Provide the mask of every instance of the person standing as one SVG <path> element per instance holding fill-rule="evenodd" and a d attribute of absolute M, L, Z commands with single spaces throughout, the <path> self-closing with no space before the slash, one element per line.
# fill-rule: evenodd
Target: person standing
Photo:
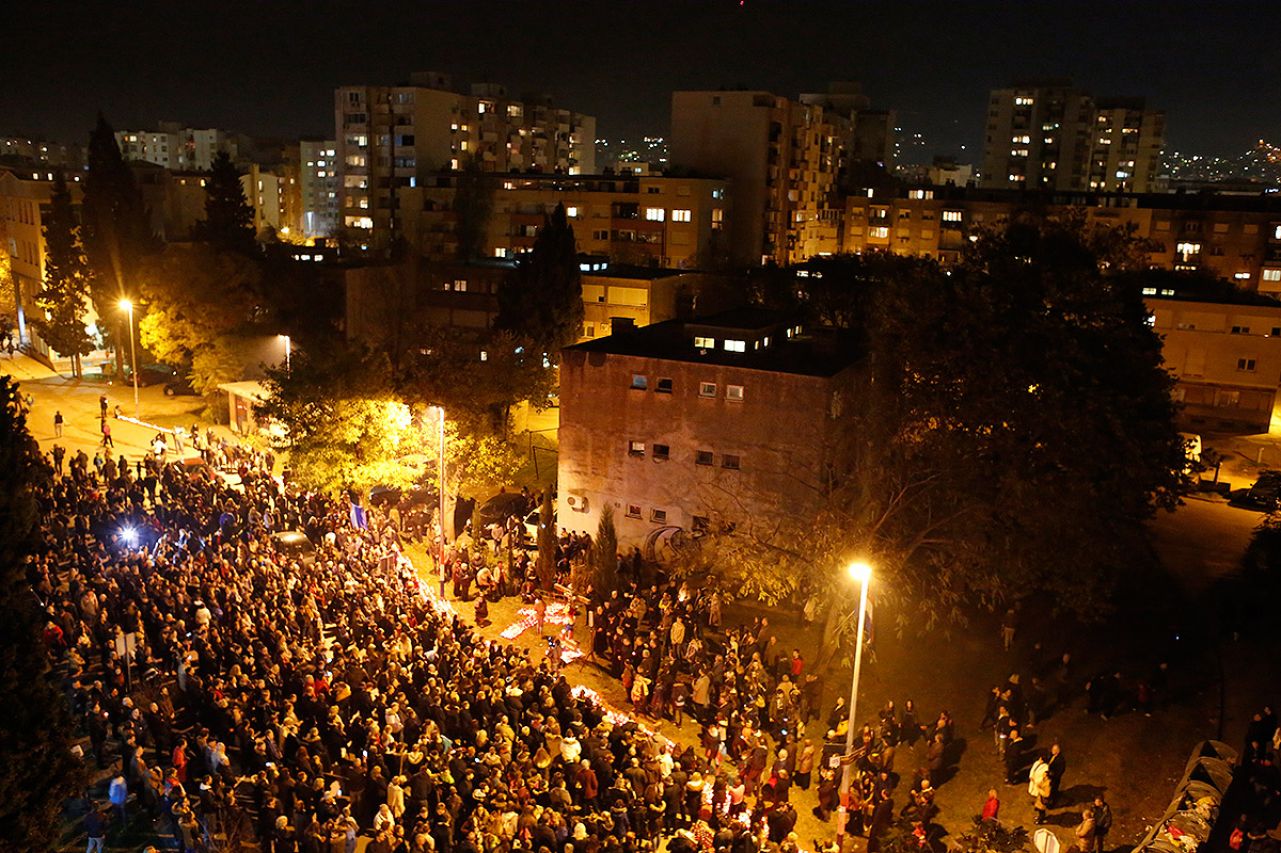
<path fill-rule="evenodd" d="M 114 443 L 112 437 L 110 424 L 104 419 L 101 424 L 102 438 L 102 446 L 114 448 Z"/>
<path fill-rule="evenodd" d="M 996 822 L 999 818 L 1000 802 L 996 788 L 991 788 L 988 792 L 987 798 L 982 809 L 981 820 L 987 822 Z"/>
<path fill-rule="evenodd" d="M 87 834 L 87 844 L 86 853 L 102 853 L 105 849 L 105 840 L 108 823 L 96 801 L 91 807 L 84 820 L 84 827 Z"/>
<path fill-rule="evenodd" d="M 1014 609 L 1008 609 L 1002 622 L 1001 633 L 1002 642 L 1004 651 L 1009 652 L 1012 646 L 1016 632 L 1016 615 Z"/>
<path fill-rule="evenodd" d="M 1081 813 L 1082 820 L 1075 829 L 1076 844 L 1077 850 L 1081 853 L 1092 853 L 1096 840 L 1095 834 L 1096 830 L 1092 807 L 1087 807 Z"/>
<path fill-rule="evenodd" d="M 1049 774 L 1050 790 L 1048 802 L 1051 808 L 1057 800 L 1062 780 L 1066 767 L 1066 760 L 1062 753 L 1060 744 L 1056 741 L 1051 747 L 1049 757 L 1047 761 Z"/>
<path fill-rule="evenodd" d="M 117 772 L 109 783 L 108 796 L 114 811 L 123 826 L 127 823 L 127 814 L 126 807 L 128 796 L 128 785 L 125 777 L 118 767 Z"/>
<path fill-rule="evenodd" d="M 64 418 L 60 410 L 57 410 L 53 418 L 55 437 L 59 438 L 63 437 Z"/>
<path fill-rule="evenodd" d="M 108 401 L 106 395 L 104 394 L 99 397 L 100 411 L 100 419 L 105 420 L 107 416 L 108 408 Z"/>
<path fill-rule="evenodd" d="M 1094 825 L 1095 852 L 1102 853 L 1105 849 L 1106 837 L 1112 825 L 1113 818 L 1110 806 L 1101 792 L 1094 799 L 1092 810 Z"/>
<path fill-rule="evenodd" d="M 1028 793 L 1033 799 L 1033 807 L 1036 814 L 1035 823 L 1039 825 L 1044 824 L 1046 820 L 1047 805 L 1046 801 L 1050 794 L 1051 787 L 1049 773 L 1049 766 L 1043 754 L 1036 759 L 1029 772 Z M 1081 853 L 1089 853 L 1088 849 L 1083 848 Z"/>

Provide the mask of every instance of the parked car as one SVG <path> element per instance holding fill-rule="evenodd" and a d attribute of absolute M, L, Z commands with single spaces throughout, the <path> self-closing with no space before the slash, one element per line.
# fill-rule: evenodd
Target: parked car
<path fill-rule="evenodd" d="M 190 380 L 179 374 L 175 373 L 173 377 L 164 384 L 164 394 L 171 397 L 182 395 L 196 395 L 197 393 Z"/>
<path fill-rule="evenodd" d="M 277 551 L 287 557 L 294 558 L 306 565 L 312 564 L 315 559 L 315 546 L 307 536 L 300 531 L 292 530 L 274 532 L 271 537 Z"/>
<path fill-rule="evenodd" d="M 532 544 L 537 544 L 539 529 L 541 521 L 541 507 L 537 507 L 532 510 L 522 519 L 525 535 L 528 541 Z M 553 501 L 553 515 L 549 522 L 553 528 L 553 533 L 555 533 L 555 504 Z"/>
<path fill-rule="evenodd" d="M 478 512 L 479 521 L 483 528 L 493 524 L 504 524 L 511 516 L 524 517 L 531 508 L 529 499 L 518 492 L 501 492 L 485 501 L 481 506 Z"/>
<path fill-rule="evenodd" d="M 1265 512 L 1275 512 L 1281 505 L 1281 471 L 1273 470 L 1263 470 L 1259 475 L 1254 485 L 1250 487 L 1240 499 L 1240 504 Z"/>

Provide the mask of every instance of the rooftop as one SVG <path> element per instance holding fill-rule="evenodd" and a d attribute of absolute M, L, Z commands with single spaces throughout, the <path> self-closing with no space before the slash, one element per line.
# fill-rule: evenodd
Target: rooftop
<path fill-rule="evenodd" d="M 830 329 L 806 330 L 787 314 L 754 307 L 746 307 L 692 320 L 670 320 L 641 327 L 621 328 L 616 322 L 614 334 L 568 347 L 564 351 L 571 359 L 574 353 L 595 353 L 724 366 L 784 374 L 830 377 L 855 364 L 860 358 L 859 349 L 850 333 Z M 711 346 L 695 346 L 695 336 L 712 338 Z M 743 351 L 725 349 L 727 341 L 743 345 Z"/>

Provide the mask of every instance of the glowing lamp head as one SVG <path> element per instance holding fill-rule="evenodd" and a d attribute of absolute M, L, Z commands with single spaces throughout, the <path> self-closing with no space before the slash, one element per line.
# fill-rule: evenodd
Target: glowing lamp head
<path fill-rule="evenodd" d="M 125 544 L 131 547 L 137 542 L 137 533 L 135 529 L 126 527 L 121 530 L 121 537 Z"/>
<path fill-rule="evenodd" d="M 847 570 L 851 579 L 857 582 L 865 584 L 870 580 L 872 573 L 872 567 L 866 560 L 855 560 L 848 565 Z"/>
<path fill-rule="evenodd" d="M 131 300 L 127 299 L 121 299 L 119 303 L 118 303 L 121 310 L 128 312 L 132 312 L 133 304 Z"/>

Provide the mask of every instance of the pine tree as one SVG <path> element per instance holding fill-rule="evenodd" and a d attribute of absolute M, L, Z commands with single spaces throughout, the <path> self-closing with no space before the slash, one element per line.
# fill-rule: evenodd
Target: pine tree
<path fill-rule="evenodd" d="M 155 250 L 157 243 L 149 222 L 148 213 L 133 174 L 123 159 L 111 126 L 101 114 L 90 136 L 88 151 L 88 171 L 85 178 L 81 214 L 81 239 L 91 275 L 90 294 L 99 317 L 99 326 L 110 344 L 128 340 L 127 317 L 119 308 L 120 299 L 136 297 L 141 266 L 145 257 Z M 118 372 L 121 368 L 123 347 L 116 346 Z"/>
<path fill-rule="evenodd" d="M 469 261 L 483 257 L 488 226 L 492 214 L 494 190 L 492 182 L 483 174 L 479 161 L 474 157 L 468 156 L 458 177 L 453 206 L 456 217 L 455 226 L 458 260 Z"/>
<path fill-rule="evenodd" d="M 68 707 L 54 678 L 48 649 L 42 638 L 43 614 L 31 587 L 26 561 L 36 548 L 37 489 L 51 474 L 26 426 L 18 386 L 10 377 L 0 377 L 0 470 L 6 471 L 6 488 L 0 490 L 0 613 L 0 696 L 5 697 L 5 711 L 0 720 L 0 850 L 54 850 L 59 836 L 59 816 L 66 800 L 83 790 L 83 766 L 71 751 L 73 741 Z"/>
<path fill-rule="evenodd" d="M 254 212 L 245 196 L 240 173 L 226 152 L 219 152 L 214 160 L 206 183 L 205 218 L 196 225 L 196 237 L 220 249 L 248 254 L 255 254 Z"/>
<path fill-rule="evenodd" d="M 73 376 L 82 376 L 80 357 L 93 351 L 93 343 L 86 330 L 84 319 L 89 287 L 89 272 L 80 241 L 78 225 L 64 173 L 60 170 L 56 176 L 44 232 L 46 245 L 45 274 L 42 291 L 36 296 L 36 303 L 47 315 L 33 317 L 31 323 L 49 346 L 60 354 L 72 356 Z"/>
<path fill-rule="evenodd" d="M 618 585 L 618 542 L 614 520 L 613 506 L 605 504 L 598 526 L 597 535 L 592 545 L 591 559 L 593 563 L 595 592 L 599 595 L 607 597 Z"/>
<path fill-rule="evenodd" d="M 516 268 L 501 285 L 498 292 L 499 311 L 494 326 L 531 339 L 547 353 L 554 354 L 561 348 L 577 341 L 582 333 L 584 313 L 579 265 L 574 235 L 563 204 L 558 204 L 539 231 L 532 252 L 520 259 Z"/>

